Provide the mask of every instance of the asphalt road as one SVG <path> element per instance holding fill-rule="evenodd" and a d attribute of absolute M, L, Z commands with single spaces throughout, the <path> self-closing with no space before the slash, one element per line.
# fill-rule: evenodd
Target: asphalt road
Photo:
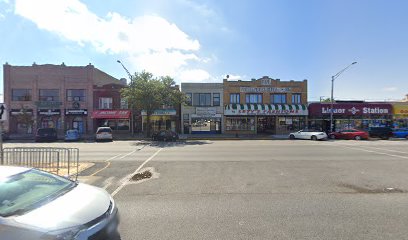
<path fill-rule="evenodd" d="M 318 141 L 243 140 L 239 141 L 195 141 L 161 144 L 152 144 L 133 141 L 106 143 L 54 143 L 53 146 L 79 147 L 81 161 L 95 161 L 95 166 L 83 172 L 80 180 L 104 188 L 113 195 L 119 207 L 121 215 L 120 231 L 123 239 L 312 239 L 407 239 L 408 233 L 408 152 L 408 141 Z M 153 178 L 137 182 L 127 180 L 138 168 L 140 172 L 148 169 L 153 172 Z M 31 146 L 42 145 L 26 143 Z M 7 143 L 10 148 L 13 143 Z"/>

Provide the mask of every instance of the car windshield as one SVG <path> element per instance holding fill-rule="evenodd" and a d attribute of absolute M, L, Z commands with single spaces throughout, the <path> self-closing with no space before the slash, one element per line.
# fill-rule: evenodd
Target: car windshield
<path fill-rule="evenodd" d="M 110 133 L 113 131 L 109 128 L 102 128 L 98 130 L 97 133 Z"/>
<path fill-rule="evenodd" d="M 33 169 L 5 178 L 0 178 L 0 216 L 5 217 L 13 215 L 19 215 L 32 210 L 55 199 L 56 198 L 70 191 L 74 187 L 76 186 L 76 183 L 64 178 L 54 175 Z"/>

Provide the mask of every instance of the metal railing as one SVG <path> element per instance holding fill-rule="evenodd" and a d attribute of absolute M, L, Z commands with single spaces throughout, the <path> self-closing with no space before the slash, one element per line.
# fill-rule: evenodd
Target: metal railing
<path fill-rule="evenodd" d="M 19 166 L 32 167 L 37 168 L 42 170 L 60 175 L 65 176 L 76 179 L 79 169 L 79 148 L 64 148 L 42 147 L 16 147 L 12 148 L 3 148 L 3 157 L 1 165 L 12 165 Z"/>

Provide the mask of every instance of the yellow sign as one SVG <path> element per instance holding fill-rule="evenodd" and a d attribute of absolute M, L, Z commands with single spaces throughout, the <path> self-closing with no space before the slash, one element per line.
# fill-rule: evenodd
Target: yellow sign
<path fill-rule="evenodd" d="M 405 115 L 403 116 L 408 116 L 408 104 L 394 104 L 393 107 L 393 111 L 394 115 L 400 116 Z"/>

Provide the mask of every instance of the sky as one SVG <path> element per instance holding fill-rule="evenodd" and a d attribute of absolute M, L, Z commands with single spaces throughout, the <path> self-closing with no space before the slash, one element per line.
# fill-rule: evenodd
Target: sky
<path fill-rule="evenodd" d="M 400 100 L 408 93 L 408 80 L 406 72 L 408 68 L 408 13 L 408 0 L 225 0 L 45 0 L 0 0 L 0 63 L 21 66 L 36 64 L 64 64 L 72 66 L 84 66 L 91 63 L 99 69 L 117 78 L 127 78 L 127 74 L 117 61 L 121 61 L 131 73 L 147 70 L 157 76 L 171 76 L 177 82 L 220 82 L 228 74 L 231 80 L 248 80 L 265 76 L 283 80 L 308 80 L 308 97 L 311 102 L 330 97 L 331 77 L 353 62 L 357 61 L 334 81 L 334 99 L 353 100 Z M 4 92 L 2 82 L 0 92 Z M 3 77 L 3 68 L 0 73 Z"/>

